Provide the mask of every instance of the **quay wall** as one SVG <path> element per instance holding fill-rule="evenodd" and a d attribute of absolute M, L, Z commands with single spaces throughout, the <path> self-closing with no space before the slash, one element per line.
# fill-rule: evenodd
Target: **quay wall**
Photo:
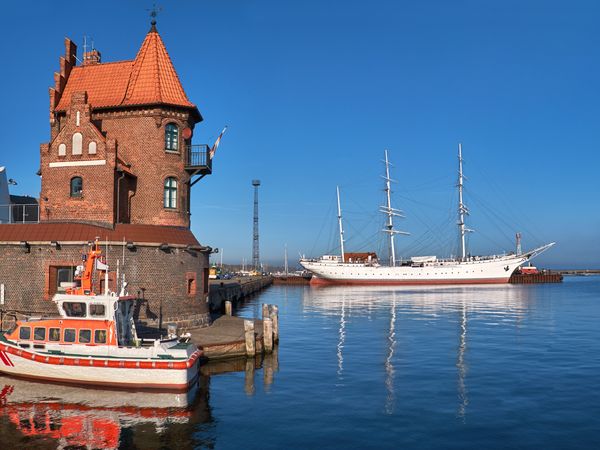
<path fill-rule="evenodd" d="M 210 311 L 223 311 L 225 301 L 230 301 L 235 304 L 244 298 L 261 290 L 273 283 L 273 277 L 269 276 L 255 276 L 251 277 L 242 277 L 229 280 L 211 280 L 209 290 Z"/>
<path fill-rule="evenodd" d="M 208 283 L 202 281 L 207 278 L 208 266 L 208 256 L 201 252 L 195 252 L 185 248 L 171 247 L 166 251 L 160 249 L 159 245 L 138 244 L 131 250 L 116 242 L 106 247 L 102 244 L 102 250 L 110 267 L 109 278 L 109 288 L 116 289 L 116 272 L 117 258 L 120 263 L 120 271 L 125 274 L 128 293 L 136 297 L 135 318 L 138 323 L 152 327 L 165 326 L 166 322 L 175 322 L 181 328 L 209 326 Z M 30 244 L 28 249 L 17 243 L 0 243 L 0 283 L 3 287 L 4 295 L 0 308 L 5 311 L 17 311 L 24 314 L 51 315 L 58 313 L 56 306 L 51 300 L 57 285 L 56 267 L 71 267 L 81 264 L 82 254 L 87 253 L 87 242 L 53 245 L 49 243 Z M 99 280 L 94 289 L 99 292 L 99 284 L 104 282 Z"/>

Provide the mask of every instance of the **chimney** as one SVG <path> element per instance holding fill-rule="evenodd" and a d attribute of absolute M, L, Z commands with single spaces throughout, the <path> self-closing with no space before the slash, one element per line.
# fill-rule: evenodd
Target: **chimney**
<path fill-rule="evenodd" d="M 84 53 L 83 58 L 83 65 L 90 65 L 97 64 L 101 62 L 101 55 L 99 51 L 95 49 L 92 50 Z"/>

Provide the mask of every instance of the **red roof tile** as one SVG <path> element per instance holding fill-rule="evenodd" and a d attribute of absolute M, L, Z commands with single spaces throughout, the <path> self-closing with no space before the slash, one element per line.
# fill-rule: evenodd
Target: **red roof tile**
<path fill-rule="evenodd" d="M 180 227 L 147 225 L 129 224 L 117 224 L 114 229 L 79 223 L 41 223 L 35 224 L 0 224 L 0 242 L 19 242 L 23 241 L 32 242 L 49 242 L 53 241 L 64 242 L 84 242 L 91 241 L 98 237 L 102 241 L 120 242 L 124 240 L 128 242 L 145 243 L 199 246 L 200 244 L 188 228 Z"/>
<path fill-rule="evenodd" d="M 147 35 L 135 59 L 131 61 L 95 64 L 74 67 L 69 76 L 56 110 L 63 111 L 68 109 L 73 92 L 87 91 L 88 101 L 93 108 L 158 104 L 165 104 L 195 108 L 186 95 L 159 33 L 152 29 Z"/>

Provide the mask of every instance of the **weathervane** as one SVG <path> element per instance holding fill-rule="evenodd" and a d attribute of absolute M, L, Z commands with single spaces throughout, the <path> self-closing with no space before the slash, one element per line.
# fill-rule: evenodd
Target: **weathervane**
<path fill-rule="evenodd" d="M 153 8 L 146 11 L 150 11 L 151 23 L 151 31 L 156 31 L 156 18 L 159 12 L 163 9 L 157 5 L 155 1 L 153 4 Z"/>

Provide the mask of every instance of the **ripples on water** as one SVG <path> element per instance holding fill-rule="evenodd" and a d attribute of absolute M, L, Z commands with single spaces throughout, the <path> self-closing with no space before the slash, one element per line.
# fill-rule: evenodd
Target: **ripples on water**
<path fill-rule="evenodd" d="M 184 398 L 160 397 L 155 394 L 121 394 L 42 385 L 0 377 L 0 436 L 14 447 L 30 445 L 47 448 L 63 446 L 162 448 L 424 448 L 600 448 L 600 277 L 568 278 L 561 285 L 393 288 L 389 287 L 341 287 L 321 288 L 273 286 L 244 306 L 237 314 L 258 317 L 261 303 L 279 304 L 281 344 L 275 359 L 265 360 L 259 369 L 244 373 L 245 361 L 240 364 L 241 371 L 203 378 L 196 394 Z"/>

